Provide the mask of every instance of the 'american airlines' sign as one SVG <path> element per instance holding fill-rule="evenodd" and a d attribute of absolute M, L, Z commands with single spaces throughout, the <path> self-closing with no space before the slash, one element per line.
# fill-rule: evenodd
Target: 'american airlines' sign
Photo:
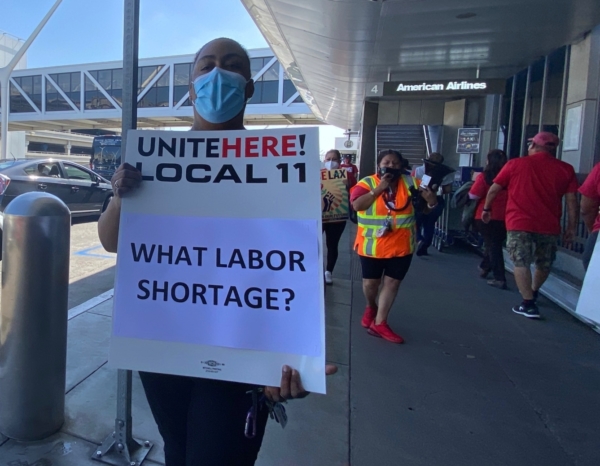
<path fill-rule="evenodd" d="M 372 83 L 367 85 L 366 97 L 379 96 L 425 95 L 466 95 L 504 94 L 507 81 L 499 79 L 474 79 L 472 80 L 451 80 L 419 81 L 421 82 L 412 81 L 377 83 Z"/>

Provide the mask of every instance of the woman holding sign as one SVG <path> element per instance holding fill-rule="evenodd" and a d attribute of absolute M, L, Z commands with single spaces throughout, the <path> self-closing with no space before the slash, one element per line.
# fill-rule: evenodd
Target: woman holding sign
<path fill-rule="evenodd" d="M 419 190 L 417 180 L 412 176 L 403 174 L 403 158 L 399 151 L 387 150 L 379 153 L 377 159 L 378 173 L 361 180 L 352 191 L 351 202 L 358 215 L 358 229 L 354 247 L 360 257 L 363 276 L 363 289 L 367 304 L 361 323 L 371 335 L 376 336 L 397 344 L 405 342 L 401 336 L 392 331 L 387 322 L 389 312 L 398 292 L 401 283 L 409 269 L 415 249 L 416 224 L 415 209 L 422 209 L 427 214 L 437 206 L 437 194 L 429 189 Z M 422 197 L 426 203 L 420 203 Z"/>
<path fill-rule="evenodd" d="M 265 387 L 261 395 L 255 386 L 227 381 L 142 372 L 140 374 L 149 404 L 164 441 L 166 466 L 228 465 L 247 466 L 255 463 L 262 441 L 269 412 L 266 408 L 256 409 L 256 398 L 264 397 L 264 405 L 294 398 L 304 398 L 307 394 L 297 371 L 285 365 L 282 369 L 280 387 Z M 194 104 L 194 121 L 192 129 L 197 131 L 238 130 L 243 129 L 245 104 L 252 96 L 254 91 L 249 56 L 240 44 L 230 39 L 217 39 L 205 45 L 195 57 L 189 98 Z M 123 164 L 116 172 L 112 180 L 115 197 L 100 219 L 98 228 L 101 242 L 107 251 L 117 252 L 117 247 L 122 198 L 139 187 L 142 180 L 141 173 L 129 164 Z M 331 374 L 337 370 L 334 366 L 327 366 L 326 373 Z"/>
<path fill-rule="evenodd" d="M 346 220 L 330 220 L 326 221 L 324 217 L 323 222 L 323 230 L 325 234 L 327 250 L 327 261 L 325 275 L 325 282 L 328 286 L 333 284 L 332 274 L 336 264 L 339 255 L 338 250 L 340 240 L 346 226 Z M 341 167 L 341 155 L 339 151 L 334 149 L 327 152 L 324 162 L 325 171 L 336 170 Z M 326 199 L 324 196 L 324 212 L 331 210 L 334 206 L 325 204 Z M 342 196 L 346 205 L 347 203 L 347 197 Z M 347 180 L 344 180 L 344 185 L 347 183 Z M 344 186 L 344 194 L 347 188 Z M 343 207 L 343 205 L 338 207 Z"/>

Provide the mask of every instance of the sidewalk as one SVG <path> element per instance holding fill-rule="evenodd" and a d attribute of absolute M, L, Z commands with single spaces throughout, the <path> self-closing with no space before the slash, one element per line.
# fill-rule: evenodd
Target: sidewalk
<path fill-rule="evenodd" d="M 395 346 L 371 337 L 360 328 L 359 321 L 364 302 L 358 280 L 353 283 L 351 350 L 351 459 L 353 465 L 468 466 L 585 466 L 600 465 L 598 438 L 600 428 L 600 335 L 544 298 L 540 300 L 541 321 L 532 321 L 513 313 L 511 309 L 520 299 L 513 277 L 509 275 L 509 292 L 492 288 L 477 276 L 478 257 L 457 246 L 424 258 L 416 258 L 391 313 L 389 324 L 407 339 L 407 345 Z"/>
<path fill-rule="evenodd" d="M 510 291 L 491 289 L 476 274 L 477 257 L 457 247 L 424 259 L 416 258 L 390 315 L 390 325 L 406 338 L 408 344 L 396 346 L 369 336 L 359 323 L 364 305 L 358 264 L 347 247 L 342 250 L 334 276 L 335 284 L 327 289 L 327 359 L 339 365 L 339 373 L 328 379 L 328 396 L 315 395 L 288 404 L 290 422 L 285 430 L 270 422 L 257 466 L 438 466 L 551 466 L 600 465 L 597 440 L 600 429 L 600 336 L 544 299 L 540 306 L 545 319 L 535 323 L 509 311 L 519 299 L 513 282 Z M 116 371 L 106 368 L 112 300 L 107 294 L 89 307 L 73 308 L 69 328 L 67 385 L 67 421 L 61 433 L 34 446 L 0 438 L 0 466 L 83 466 L 100 464 L 89 457 L 112 430 L 116 412 Z M 144 465 L 163 464 L 162 443 L 152 419 L 137 375 L 134 376 L 133 425 L 134 437 L 156 443 Z M 352 227 L 348 226 L 342 242 L 349 246 Z"/>
<path fill-rule="evenodd" d="M 60 433 L 38 444 L 21 444 L 12 440 L 0 439 L 0 466 L 85 466 L 102 464 L 90 459 L 97 446 L 115 429 L 117 372 L 106 367 L 111 326 L 112 304 L 112 293 L 106 293 L 96 299 L 70 310 L 69 317 L 67 373 L 66 422 Z M 339 372 L 328 380 L 328 396 L 313 395 L 304 400 L 288 403 L 287 410 L 290 421 L 284 432 L 277 423 L 270 422 L 257 465 L 261 466 L 348 465 L 349 413 L 348 403 L 349 391 L 349 334 L 351 291 L 350 272 L 350 257 L 347 253 L 340 258 L 340 274 L 335 287 L 327 291 L 327 360 L 338 365 Z M 154 446 L 144 464 L 164 465 L 163 444 L 152 417 L 138 375 L 134 372 L 133 389 L 133 433 L 136 438 L 153 442 Z"/>

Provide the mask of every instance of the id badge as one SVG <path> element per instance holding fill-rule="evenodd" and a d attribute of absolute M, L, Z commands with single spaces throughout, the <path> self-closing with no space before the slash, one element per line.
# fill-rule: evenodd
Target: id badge
<path fill-rule="evenodd" d="M 383 226 L 377 230 L 376 235 L 377 238 L 380 238 L 392 230 L 392 220 L 390 216 L 388 216 L 385 221 Z"/>

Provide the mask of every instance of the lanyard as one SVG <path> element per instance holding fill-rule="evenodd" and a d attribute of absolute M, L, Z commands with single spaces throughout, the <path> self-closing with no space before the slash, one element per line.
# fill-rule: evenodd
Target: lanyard
<path fill-rule="evenodd" d="M 412 195 L 409 194 L 409 195 L 405 204 L 402 208 L 395 208 L 395 202 L 390 202 L 389 197 L 389 196 L 393 195 L 391 188 L 383 195 L 384 199 L 384 203 L 388 209 L 388 217 L 390 217 L 392 211 L 397 212 L 401 212 L 405 210 L 410 204 L 412 201 Z"/>

